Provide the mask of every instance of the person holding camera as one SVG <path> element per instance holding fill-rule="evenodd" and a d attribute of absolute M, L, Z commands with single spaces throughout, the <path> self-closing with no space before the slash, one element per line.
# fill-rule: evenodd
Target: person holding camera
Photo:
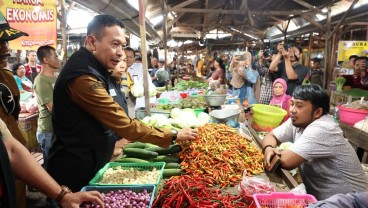
<path fill-rule="evenodd" d="M 276 57 L 272 61 L 270 65 L 270 70 L 278 73 L 279 77 L 284 79 L 287 83 L 287 89 L 286 93 L 291 96 L 294 90 L 297 86 L 301 85 L 308 72 L 308 68 L 300 64 L 299 61 L 302 55 L 302 47 L 295 45 L 286 45 L 282 42 L 278 44 L 277 49 L 279 52 Z M 284 60 L 279 64 L 280 59 Z"/>

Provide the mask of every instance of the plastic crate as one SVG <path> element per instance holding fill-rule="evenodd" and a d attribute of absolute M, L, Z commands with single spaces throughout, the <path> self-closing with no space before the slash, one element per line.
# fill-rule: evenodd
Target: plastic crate
<path fill-rule="evenodd" d="M 293 206 L 306 207 L 310 204 L 317 201 L 315 197 L 311 195 L 307 194 L 296 194 L 285 192 L 284 193 L 280 192 L 273 192 L 275 193 L 267 194 L 254 194 L 253 197 L 258 208 L 285 208 L 289 206 Z"/>
<path fill-rule="evenodd" d="M 165 166 L 165 162 L 142 163 L 128 163 L 110 162 L 105 165 L 102 169 L 97 172 L 95 176 L 89 183 L 89 185 L 96 186 L 136 186 L 149 185 L 153 185 L 158 186 L 163 176 L 163 171 Z M 125 170 L 132 168 L 136 169 L 140 171 L 148 170 L 149 171 L 154 169 L 152 168 L 156 168 L 156 170 L 160 171 L 160 173 L 156 183 L 150 184 L 111 184 L 99 183 L 107 169 L 112 168 L 118 167 L 119 166 Z"/>
<path fill-rule="evenodd" d="M 110 191 L 123 190 L 130 190 L 136 193 L 140 193 L 144 191 L 144 190 L 148 190 L 146 191 L 151 194 L 150 202 L 148 208 L 151 208 L 154 200 L 156 191 L 156 187 L 153 185 L 145 185 L 143 186 L 86 186 L 81 189 L 82 192 L 87 191 L 97 191 L 101 193 L 106 193 Z"/>

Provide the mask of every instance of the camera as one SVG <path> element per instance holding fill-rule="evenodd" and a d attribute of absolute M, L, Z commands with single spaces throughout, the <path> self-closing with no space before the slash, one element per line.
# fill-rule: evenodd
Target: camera
<path fill-rule="evenodd" d="M 291 45 L 289 44 L 285 44 L 284 46 L 284 50 L 287 51 L 289 50 L 290 47 L 291 49 Z"/>
<path fill-rule="evenodd" d="M 263 53 L 264 58 L 268 58 L 271 57 L 272 53 L 272 50 L 269 48 L 268 48 L 264 50 Z"/>

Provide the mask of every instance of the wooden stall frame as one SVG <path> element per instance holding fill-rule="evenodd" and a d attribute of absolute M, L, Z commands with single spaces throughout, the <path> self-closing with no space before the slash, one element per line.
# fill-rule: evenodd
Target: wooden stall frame
<path fill-rule="evenodd" d="M 299 185 L 297 181 L 293 178 L 288 170 L 280 169 L 279 169 L 273 174 L 277 174 L 279 177 L 283 178 L 282 179 L 288 187 L 290 189 L 292 189 L 298 186 Z M 254 142 L 260 147 L 261 147 L 261 140 L 256 132 L 251 126 L 248 122 L 249 121 L 245 121 L 245 123 L 253 137 Z M 267 175 L 269 175 L 268 173 Z"/>

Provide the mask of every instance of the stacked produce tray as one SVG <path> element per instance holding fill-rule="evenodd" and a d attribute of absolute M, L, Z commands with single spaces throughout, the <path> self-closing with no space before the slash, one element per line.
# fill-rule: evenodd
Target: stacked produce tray
<path fill-rule="evenodd" d="M 149 195 L 150 193 L 150 198 L 149 203 L 147 207 L 150 208 L 151 208 L 155 197 L 156 187 L 153 185 L 145 185 L 143 186 L 86 186 L 81 189 L 81 191 L 98 191 L 98 192 L 106 194 L 111 192 L 112 191 L 126 190 L 131 191 L 136 193 L 136 194 L 144 192 L 146 190 Z"/>
<path fill-rule="evenodd" d="M 163 172 L 165 166 L 165 162 L 142 163 L 128 163 L 110 162 L 105 165 L 100 171 L 98 171 L 94 178 L 89 182 L 89 185 L 102 186 L 117 186 L 115 185 L 124 186 L 133 186 L 152 185 L 157 186 L 160 182 L 162 178 Z M 151 171 L 155 168 L 157 169 L 156 170 L 160 171 L 159 175 L 155 183 L 149 184 L 122 184 L 124 183 L 118 184 L 112 184 L 102 183 L 100 182 L 102 179 L 105 172 L 110 168 L 114 169 L 118 168 L 119 167 L 124 170 L 128 170 L 132 168 L 137 170 L 140 171 Z"/>

